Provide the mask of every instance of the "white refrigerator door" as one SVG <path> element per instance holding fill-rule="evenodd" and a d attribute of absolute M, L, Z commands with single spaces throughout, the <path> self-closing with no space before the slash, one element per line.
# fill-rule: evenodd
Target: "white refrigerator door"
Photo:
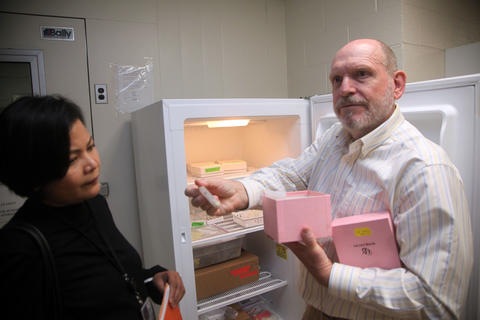
<path fill-rule="evenodd" d="M 405 93 L 398 103 L 399 107 L 406 119 L 416 126 L 425 136 L 443 147 L 459 170 L 463 180 L 470 207 L 472 227 L 474 231 L 480 229 L 480 218 L 479 214 L 480 206 L 479 194 L 480 190 L 480 127 L 480 74 L 434 80 L 407 84 Z M 314 137 L 321 134 L 337 120 L 333 111 L 332 102 L 332 95 L 315 96 L 311 98 L 312 112 L 312 136 Z M 478 232 L 474 232 L 475 263 L 473 269 L 465 319 L 472 319 L 477 318 L 477 307 L 480 303 L 479 288 L 479 254 L 480 238 Z"/>
<path fill-rule="evenodd" d="M 149 266 L 159 264 L 180 273 L 187 291 L 180 305 L 184 319 L 196 319 L 198 315 L 195 287 L 194 269 L 188 198 L 184 194 L 184 190 L 187 185 L 185 140 L 185 121 L 208 119 L 211 120 L 244 117 L 262 118 L 291 117 L 298 119 L 295 126 L 298 136 L 294 140 L 298 153 L 311 143 L 311 132 L 310 105 L 308 100 L 290 99 L 165 99 L 132 113 L 132 128 L 142 241 L 145 265 Z M 260 267 L 268 263 L 272 275 L 288 281 L 288 286 L 281 291 L 278 305 L 286 315 L 285 319 L 298 318 L 298 314 L 292 317 L 288 316 L 297 309 L 304 310 L 296 288 L 296 279 L 290 267 L 273 254 L 268 245 L 254 242 L 267 238 L 260 232 L 251 235 L 256 239 L 250 242 L 255 248 L 260 260 Z M 206 147 L 215 146 L 215 140 L 204 141 Z M 286 131 L 286 127 L 280 127 L 278 131 Z M 293 257 L 288 263 L 294 263 Z M 269 151 L 261 150 L 264 154 Z"/>

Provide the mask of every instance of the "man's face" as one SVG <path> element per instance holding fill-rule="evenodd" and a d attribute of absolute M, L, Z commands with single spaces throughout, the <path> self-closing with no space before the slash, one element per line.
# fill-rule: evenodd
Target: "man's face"
<path fill-rule="evenodd" d="M 348 44 L 339 51 L 332 63 L 330 77 L 332 88 L 334 111 L 344 127 L 354 139 L 358 139 L 373 130 L 386 120 L 392 113 L 394 109 L 394 80 L 388 73 L 383 63 L 384 55 L 379 47 L 371 43 L 358 41 Z"/>

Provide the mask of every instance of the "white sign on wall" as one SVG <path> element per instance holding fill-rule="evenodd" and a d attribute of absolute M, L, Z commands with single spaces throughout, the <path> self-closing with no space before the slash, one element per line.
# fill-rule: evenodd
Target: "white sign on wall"
<path fill-rule="evenodd" d="M 68 27 L 58 27 L 46 26 L 42 26 L 40 27 L 41 35 L 41 39 L 48 40 L 55 40 L 74 41 L 74 28 Z"/>

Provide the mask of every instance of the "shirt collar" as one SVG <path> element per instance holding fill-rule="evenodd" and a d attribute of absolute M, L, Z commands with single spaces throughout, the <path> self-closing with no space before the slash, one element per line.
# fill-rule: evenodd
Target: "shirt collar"
<path fill-rule="evenodd" d="M 392 135 L 393 131 L 405 120 L 396 103 L 395 108 L 393 113 L 388 119 L 375 129 L 364 136 L 357 140 L 358 141 L 360 140 L 362 145 L 361 150 L 360 157 L 364 157 L 372 150 L 381 144 Z"/>

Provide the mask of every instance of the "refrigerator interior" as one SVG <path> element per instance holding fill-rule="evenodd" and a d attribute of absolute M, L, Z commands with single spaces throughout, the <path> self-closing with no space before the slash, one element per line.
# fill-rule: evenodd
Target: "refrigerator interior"
<path fill-rule="evenodd" d="M 194 211 L 183 191 L 187 185 L 193 183 L 194 179 L 187 170 L 188 163 L 222 160 L 243 160 L 247 162 L 248 172 L 240 174 L 224 174 L 223 178 L 236 179 L 248 175 L 256 169 L 268 165 L 281 158 L 298 156 L 311 141 L 310 136 L 311 131 L 309 101 L 300 99 L 220 99 L 216 100 L 163 100 L 132 114 L 132 126 L 144 259 L 147 265 L 158 264 L 179 271 L 188 292 L 180 305 L 184 319 L 193 319 L 200 315 L 225 305 L 261 294 L 283 319 L 299 318 L 305 307 L 297 291 L 298 260 L 289 251 L 286 259 L 277 253 L 277 245 L 263 234 L 263 225 L 245 228 L 233 222 L 230 215 L 219 226 L 227 232 L 213 237 L 192 240 L 190 212 Z M 260 280 L 249 288 L 197 301 L 195 291 L 193 247 L 212 245 L 220 240 L 233 238 L 244 235 L 243 248 L 259 257 Z M 242 127 L 208 128 L 206 122 L 241 118 L 250 120 L 249 125 Z"/>
<path fill-rule="evenodd" d="M 184 129 L 184 145 L 186 157 L 186 163 L 209 162 L 224 160 L 242 160 L 247 162 L 247 173 L 224 174 L 212 176 L 230 179 L 238 179 L 248 175 L 257 169 L 269 165 L 279 159 L 298 156 L 302 150 L 301 146 L 299 116 L 286 116 L 264 117 L 255 116 L 247 118 L 250 122 L 247 126 L 237 127 L 209 128 L 206 123 L 211 120 L 219 121 L 226 120 L 221 118 L 199 119 L 186 119 Z M 244 233 L 243 248 L 259 257 L 260 271 L 271 273 L 272 278 L 287 281 L 282 283 L 278 283 L 279 287 L 287 284 L 289 287 L 267 292 L 263 296 L 271 305 L 276 312 L 286 319 L 299 317 L 299 313 L 303 311 L 303 304 L 296 291 L 298 262 L 289 251 L 287 259 L 279 257 L 276 253 L 277 249 L 275 242 L 267 238 L 260 227 L 256 227 L 244 229 L 237 224 L 231 222 L 231 216 L 224 217 L 229 222 L 217 223 L 218 227 L 224 229 L 230 233 L 221 236 L 222 239 L 230 238 L 239 232 Z M 214 240 L 221 237 L 216 236 L 192 242 L 192 246 Z M 196 177 L 190 175 L 187 170 L 187 181 L 190 185 Z M 199 306 L 208 305 L 210 299 L 199 301 Z M 189 208 L 191 213 L 200 209 Z M 255 290 L 254 295 L 258 294 L 260 290 Z M 199 313 L 207 312 L 206 308 Z"/>
<path fill-rule="evenodd" d="M 235 159 L 245 160 L 250 170 L 266 166 L 279 159 L 299 155 L 301 151 L 299 125 L 297 116 L 277 116 L 275 117 L 249 117 L 250 122 L 247 126 L 229 127 L 209 128 L 206 123 L 210 120 L 220 121 L 222 118 L 204 119 L 189 119 L 185 120 L 184 137 L 186 163 Z"/>

